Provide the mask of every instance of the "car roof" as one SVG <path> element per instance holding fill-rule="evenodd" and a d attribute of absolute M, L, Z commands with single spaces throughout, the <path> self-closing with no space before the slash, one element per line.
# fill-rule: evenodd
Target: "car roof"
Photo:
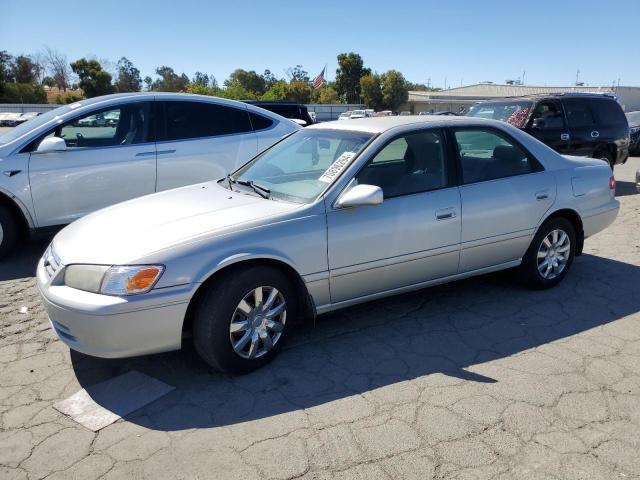
<path fill-rule="evenodd" d="M 305 128 L 308 129 L 330 129 L 339 130 L 358 131 L 370 133 L 381 133 L 394 128 L 408 125 L 451 124 L 478 125 L 493 125 L 500 122 L 493 120 L 483 119 L 472 117 L 463 117 L 435 115 L 413 115 L 409 116 L 392 116 L 360 118 L 347 121 L 332 121 L 315 124 Z"/>

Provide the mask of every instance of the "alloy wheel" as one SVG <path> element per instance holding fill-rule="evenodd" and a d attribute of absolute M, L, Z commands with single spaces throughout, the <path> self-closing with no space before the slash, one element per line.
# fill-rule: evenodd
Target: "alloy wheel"
<path fill-rule="evenodd" d="M 537 255 L 537 265 L 538 271 L 542 278 L 550 280 L 558 276 L 564 271 L 570 256 L 570 250 L 571 244 L 569 236 L 564 230 L 556 229 L 545 236 L 539 247 Z"/>
<path fill-rule="evenodd" d="M 286 321 L 287 308 L 283 295 L 279 290 L 271 286 L 260 286 L 246 294 L 237 306 L 232 316 L 229 327 L 230 341 L 235 352 L 243 358 L 248 359 L 258 358 L 266 354 L 276 345 L 282 334 Z"/>

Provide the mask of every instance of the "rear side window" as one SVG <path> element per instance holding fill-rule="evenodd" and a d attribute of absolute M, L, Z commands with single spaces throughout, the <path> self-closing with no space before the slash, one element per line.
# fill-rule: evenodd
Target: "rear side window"
<path fill-rule="evenodd" d="M 160 127 L 159 140 L 177 140 L 244 133 L 253 131 L 247 110 L 211 103 L 182 101 L 169 101 L 164 103 L 164 129 Z"/>
<path fill-rule="evenodd" d="M 586 99 L 579 99 L 575 98 L 573 99 L 563 99 L 567 118 L 568 119 L 569 127 L 576 128 L 589 128 L 595 126 L 595 121 Z"/>
<path fill-rule="evenodd" d="M 498 134 L 492 131 L 477 129 L 455 130 L 454 136 L 458 150 L 462 169 L 463 184 L 467 184 L 503 178 L 535 172 L 541 169 L 538 163 L 530 158 L 528 154 L 513 141 L 503 134 Z"/>
<path fill-rule="evenodd" d="M 272 126 L 274 122 L 270 119 L 264 116 L 257 114 L 251 111 L 249 114 L 253 130 L 263 130 L 268 128 Z"/>
<path fill-rule="evenodd" d="M 597 121 L 600 125 L 622 127 L 626 127 L 626 118 L 619 104 L 614 99 L 600 98 L 594 98 L 590 100 L 593 113 Z"/>

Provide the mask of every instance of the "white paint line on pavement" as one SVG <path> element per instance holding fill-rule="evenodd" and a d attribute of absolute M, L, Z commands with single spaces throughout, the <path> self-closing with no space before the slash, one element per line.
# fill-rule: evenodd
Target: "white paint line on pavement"
<path fill-rule="evenodd" d="M 138 371 L 131 371 L 124 374 L 83 389 L 70 397 L 54 405 L 54 408 L 92 431 L 97 431 L 113 423 L 122 417 L 127 415 L 167 394 L 176 388 Z"/>

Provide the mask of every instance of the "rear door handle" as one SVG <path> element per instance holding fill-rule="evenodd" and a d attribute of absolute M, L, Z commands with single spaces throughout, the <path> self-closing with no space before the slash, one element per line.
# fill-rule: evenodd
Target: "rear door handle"
<path fill-rule="evenodd" d="M 443 209 L 435 211 L 435 215 L 437 220 L 443 220 L 455 218 L 456 214 L 455 211 L 456 210 L 452 207 Z"/>
<path fill-rule="evenodd" d="M 564 141 L 566 141 L 570 139 L 570 135 L 568 133 L 564 133 L 560 135 L 560 139 Z"/>
<path fill-rule="evenodd" d="M 591 137 L 594 138 L 598 138 L 599 136 L 599 131 L 592 131 L 591 133 Z"/>
<path fill-rule="evenodd" d="M 155 155 L 157 153 L 154 151 L 150 151 L 148 152 L 141 152 L 136 154 L 136 157 L 140 157 L 145 156 Z"/>
<path fill-rule="evenodd" d="M 166 150 L 160 151 L 157 152 L 158 155 L 163 154 L 171 154 L 176 152 L 176 150 L 174 149 L 170 150 Z"/>
<path fill-rule="evenodd" d="M 549 196 L 549 194 L 547 190 L 543 191 L 536 192 L 535 196 L 537 200 L 543 200 L 548 198 Z"/>

